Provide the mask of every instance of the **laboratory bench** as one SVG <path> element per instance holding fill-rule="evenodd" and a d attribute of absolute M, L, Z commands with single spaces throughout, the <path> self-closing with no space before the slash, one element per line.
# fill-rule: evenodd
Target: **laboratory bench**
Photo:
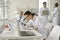
<path fill-rule="evenodd" d="M 1 34 L 0 32 L 0 40 L 43 40 L 42 35 L 37 31 L 32 28 L 28 30 L 27 28 L 27 30 L 20 26 L 20 30 L 18 32 L 18 27 L 16 25 L 15 28 L 14 33 L 13 31 L 9 31 L 9 30 L 5 28 Z M 22 35 L 22 33 L 23 33 L 23 34 Z"/>

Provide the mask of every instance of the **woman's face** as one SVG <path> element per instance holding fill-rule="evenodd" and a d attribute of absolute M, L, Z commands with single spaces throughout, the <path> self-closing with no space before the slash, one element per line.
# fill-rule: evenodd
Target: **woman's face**
<path fill-rule="evenodd" d="M 29 20 L 33 18 L 34 17 L 30 14 L 27 18 Z"/>
<path fill-rule="evenodd" d="M 48 6 L 46 5 L 48 4 L 43 4 L 44 7 Z"/>

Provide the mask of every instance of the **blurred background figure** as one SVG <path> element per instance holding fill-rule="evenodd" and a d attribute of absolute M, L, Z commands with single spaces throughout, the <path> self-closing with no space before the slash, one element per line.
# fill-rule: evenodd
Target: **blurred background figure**
<path fill-rule="evenodd" d="M 18 20 L 22 21 L 23 19 L 23 11 L 20 11 L 19 15 L 21 16 L 19 17 L 20 19 Z"/>
<path fill-rule="evenodd" d="M 60 22 L 59 24 L 60 20 L 60 15 L 58 7 L 60 5 L 57 3 L 55 3 L 54 8 L 52 13 L 53 15 L 53 24 L 56 25 L 60 25 Z"/>
<path fill-rule="evenodd" d="M 20 21 L 18 22 L 22 22 L 24 18 L 24 12 L 23 11 L 19 11 L 18 14 L 19 15 L 17 19 L 18 20 Z"/>
<path fill-rule="evenodd" d="M 48 22 L 49 10 L 47 7 L 47 3 L 45 2 L 43 2 L 43 7 L 41 7 L 40 12 L 40 14 L 46 26 L 47 21 Z"/>

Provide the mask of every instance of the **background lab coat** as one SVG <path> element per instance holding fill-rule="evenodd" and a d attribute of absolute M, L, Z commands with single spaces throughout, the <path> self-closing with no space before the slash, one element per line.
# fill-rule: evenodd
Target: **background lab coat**
<path fill-rule="evenodd" d="M 48 23 L 48 18 L 49 14 L 48 16 L 49 12 L 48 13 L 47 15 L 43 15 L 43 10 L 48 10 L 49 11 L 49 9 L 47 8 L 42 7 L 40 10 L 40 15 L 46 25 L 47 21 Z"/>
<path fill-rule="evenodd" d="M 37 27 L 38 28 L 37 32 L 38 30 L 43 36 L 43 38 L 46 38 L 47 36 L 47 30 L 46 30 L 43 22 L 42 19 L 37 16 L 34 16 L 33 20 L 31 20 L 26 24 L 34 27 Z"/>
<path fill-rule="evenodd" d="M 53 17 L 53 21 L 54 25 L 59 25 L 60 20 L 60 16 L 59 11 L 57 6 L 56 9 L 55 7 L 53 13 L 52 11 Z"/>

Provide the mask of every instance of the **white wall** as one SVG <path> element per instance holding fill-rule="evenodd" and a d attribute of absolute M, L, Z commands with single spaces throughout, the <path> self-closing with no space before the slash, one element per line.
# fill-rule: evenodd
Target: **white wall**
<path fill-rule="evenodd" d="M 22 10 L 34 8 L 37 9 L 39 8 L 39 0 L 10 0 L 9 8 L 11 9 L 9 9 L 8 18 L 11 18 L 15 16 L 16 14 L 15 15 L 14 11 L 19 10 L 21 10 L 22 8 Z"/>

